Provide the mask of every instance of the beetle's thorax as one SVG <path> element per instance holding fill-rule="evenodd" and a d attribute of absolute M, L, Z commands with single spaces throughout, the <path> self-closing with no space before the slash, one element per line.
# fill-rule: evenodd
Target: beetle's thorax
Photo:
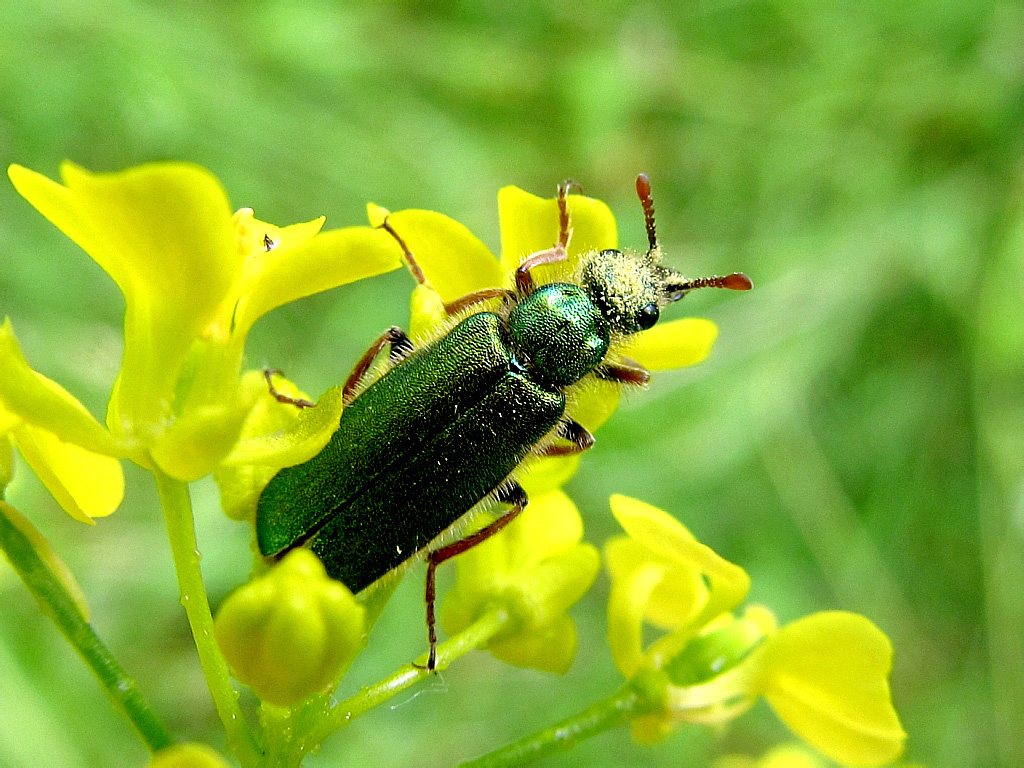
<path fill-rule="evenodd" d="M 578 286 L 570 283 L 551 283 L 538 288 L 513 308 L 508 318 L 509 341 L 518 362 L 526 366 L 532 377 L 543 383 L 558 387 L 567 386 L 581 379 L 602 361 L 609 348 L 610 332 L 608 323 L 589 295 Z"/>

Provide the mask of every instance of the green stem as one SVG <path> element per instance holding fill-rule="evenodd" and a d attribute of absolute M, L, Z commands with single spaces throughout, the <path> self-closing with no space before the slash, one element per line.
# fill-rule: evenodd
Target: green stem
<path fill-rule="evenodd" d="M 388 677 L 372 685 L 363 688 L 359 693 L 329 709 L 310 732 L 304 743 L 313 747 L 320 744 L 330 734 L 431 674 L 422 666 L 411 663 L 401 667 Z M 510 619 L 508 612 L 503 608 L 494 608 L 483 615 L 467 628 L 437 647 L 437 669 L 442 670 L 448 667 L 453 661 L 482 646 L 506 628 Z M 426 663 L 426 654 L 417 661 Z"/>
<path fill-rule="evenodd" d="M 29 524 L 9 505 L 0 501 L 0 546 L 44 611 L 50 616 L 67 639 L 95 674 L 110 697 L 124 712 L 150 750 L 155 752 L 174 743 L 173 738 L 146 701 L 133 678 L 128 675 L 88 623 L 64 585 L 41 556 L 18 522 Z"/>
<path fill-rule="evenodd" d="M 226 731 L 228 746 L 243 766 L 254 766 L 260 763 L 260 753 L 239 706 L 237 694 L 230 682 L 228 667 L 215 639 L 213 619 L 200 568 L 200 557 L 196 542 L 191 502 L 187 484 L 169 477 L 157 469 L 153 469 L 164 512 L 183 605 L 190 625 L 202 668 L 218 714 Z"/>
<path fill-rule="evenodd" d="M 633 716 L 648 710 L 645 698 L 630 686 L 626 686 L 608 698 L 597 702 L 578 713 L 520 740 L 474 760 L 462 763 L 462 768 L 504 768 L 526 764 L 559 751 L 568 750 L 585 739 L 627 722 Z"/>

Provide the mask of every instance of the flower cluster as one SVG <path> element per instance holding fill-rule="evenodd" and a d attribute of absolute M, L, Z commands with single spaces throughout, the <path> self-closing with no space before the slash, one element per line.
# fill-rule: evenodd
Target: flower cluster
<path fill-rule="evenodd" d="M 259 317 L 286 302 L 400 266 L 402 249 L 380 225 L 386 220 L 414 254 L 424 276 L 412 292 L 411 338 L 421 344 L 451 327 L 444 305 L 477 290 L 512 286 L 512 273 L 525 256 L 552 247 L 560 228 L 557 203 L 508 186 L 498 193 L 501 251 L 498 257 L 462 225 L 436 212 L 368 207 L 369 225 L 321 232 L 322 219 L 281 228 L 260 221 L 246 207 L 233 214 L 220 184 L 205 169 L 183 164 L 151 164 L 120 173 L 94 174 L 66 163 L 61 184 L 17 165 L 8 170 L 18 191 L 107 271 L 125 294 L 125 352 L 102 425 L 61 386 L 30 369 L 7 320 L 0 328 L 0 490 L 10 478 L 14 446 L 71 516 L 87 524 L 114 511 L 125 488 L 119 459 L 127 459 L 182 484 L 215 472 L 227 515 L 248 521 L 262 488 L 278 468 L 307 460 L 327 443 L 343 407 L 340 387 L 323 394 L 314 408 L 299 410 L 270 396 L 261 373 L 242 370 L 245 336 Z M 879 765 L 899 755 L 905 739 L 887 690 L 892 651 L 886 636 L 864 617 L 842 612 L 816 613 L 779 628 L 769 610 L 755 605 L 735 614 L 750 587 L 747 573 L 701 544 L 665 511 L 616 495 L 611 509 L 627 533 L 606 543 L 603 559 L 613 581 L 608 607 L 609 641 L 615 663 L 646 704 L 631 720 L 635 739 L 653 743 L 681 722 L 717 724 L 738 716 L 762 695 L 796 734 L 834 759 L 853 765 Z M 575 471 L 579 456 L 553 456 L 529 462 L 517 478 L 532 499 L 528 509 L 502 532 L 457 558 L 457 581 L 441 606 L 441 624 L 450 635 L 467 634 L 488 615 L 503 618 L 480 643 L 507 663 L 557 672 L 568 670 L 576 650 L 576 630 L 567 610 L 591 587 L 601 566 L 599 551 L 584 541 L 580 513 L 561 487 Z M 267 703 L 290 708 L 333 686 L 358 650 L 374 616 L 341 585 L 328 579 L 316 557 L 301 548 L 229 597 L 216 619 L 216 639 L 236 675 Z M 624 353 L 653 370 L 693 364 L 706 358 L 718 330 L 706 319 L 668 320 L 636 336 Z M 567 263 L 536 267 L 537 282 L 572 275 L 584 253 L 618 247 L 615 220 L 605 203 L 571 194 L 567 201 L 572 230 Z M 592 432 L 616 409 L 621 385 L 591 377 L 569 393 L 572 416 Z M 229 690 L 220 709 L 230 736 L 237 707 Z M 159 753 L 153 764 L 179 765 L 189 747 Z M 36 533 L 32 535 L 56 572 L 62 568 Z M 277 389 L 296 397 L 303 395 L 283 379 Z M 12 506 L 0 510 L 27 531 Z M 491 519 L 482 511 L 470 523 L 480 528 Z M 646 643 L 651 624 L 664 634 Z"/>

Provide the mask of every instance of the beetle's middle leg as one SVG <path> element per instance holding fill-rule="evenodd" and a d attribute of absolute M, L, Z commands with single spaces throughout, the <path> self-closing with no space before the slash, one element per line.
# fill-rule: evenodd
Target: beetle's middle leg
<path fill-rule="evenodd" d="M 367 350 L 356 364 L 345 383 L 343 389 L 343 401 L 347 406 L 354 398 L 354 394 L 376 357 L 386 345 L 391 344 L 390 357 L 392 361 L 397 361 L 413 349 L 413 345 L 408 336 L 402 329 L 396 326 L 392 326 L 379 337 Z"/>
<path fill-rule="evenodd" d="M 556 434 L 560 437 L 568 440 L 570 444 L 551 444 L 540 450 L 537 455 L 546 457 L 551 456 L 571 455 L 581 453 L 591 448 L 595 441 L 591 432 L 578 422 L 570 418 L 566 419 L 559 423 Z"/>
<path fill-rule="evenodd" d="M 444 305 L 447 316 L 451 316 L 474 304 L 496 298 L 514 299 L 516 295 L 514 291 L 502 288 L 486 288 L 465 295 L 451 302 Z M 424 274 L 415 257 L 403 239 L 385 218 L 379 227 L 386 231 L 396 240 L 403 252 L 404 257 L 414 278 L 421 285 L 427 282 Z"/>
<path fill-rule="evenodd" d="M 273 383 L 273 376 L 278 375 L 284 375 L 280 369 L 275 369 L 265 368 L 263 373 L 265 378 L 270 395 L 274 397 L 278 402 L 293 405 L 299 408 L 307 408 L 312 407 L 316 404 L 304 398 L 295 398 L 280 392 L 276 388 Z"/>
<path fill-rule="evenodd" d="M 512 504 L 512 509 L 480 530 L 464 538 L 430 552 L 427 559 L 428 563 L 425 594 L 427 609 L 427 617 L 429 648 L 428 660 L 425 668 L 432 672 L 436 666 L 436 651 L 437 643 L 435 609 L 436 588 L 435 583 L 435 574 L 437 566 L 449 559 L 481 543 L 500 531 L 515 519 L 524 510 L 528 503 L 528 497 L 524 489 L 517 482 L 511 484 L 495 493 L 496 500 Z"/>

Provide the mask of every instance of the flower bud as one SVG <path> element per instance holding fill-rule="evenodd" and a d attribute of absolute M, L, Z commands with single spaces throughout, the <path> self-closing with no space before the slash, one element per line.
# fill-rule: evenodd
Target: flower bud
<path fill-rule="evenodd" d="M 279 706 L 293 705 L 323 690 L 336 681 L 361 647 L 364 611 L 344 585 L 329 578 L 316 556 L 304 549 L 296 549 L 266 575 L 243 586 L 229 596 L 219 610 L 215 624 L 217 640 L 239 680 L 249 685 L 261 699 Z"/>

